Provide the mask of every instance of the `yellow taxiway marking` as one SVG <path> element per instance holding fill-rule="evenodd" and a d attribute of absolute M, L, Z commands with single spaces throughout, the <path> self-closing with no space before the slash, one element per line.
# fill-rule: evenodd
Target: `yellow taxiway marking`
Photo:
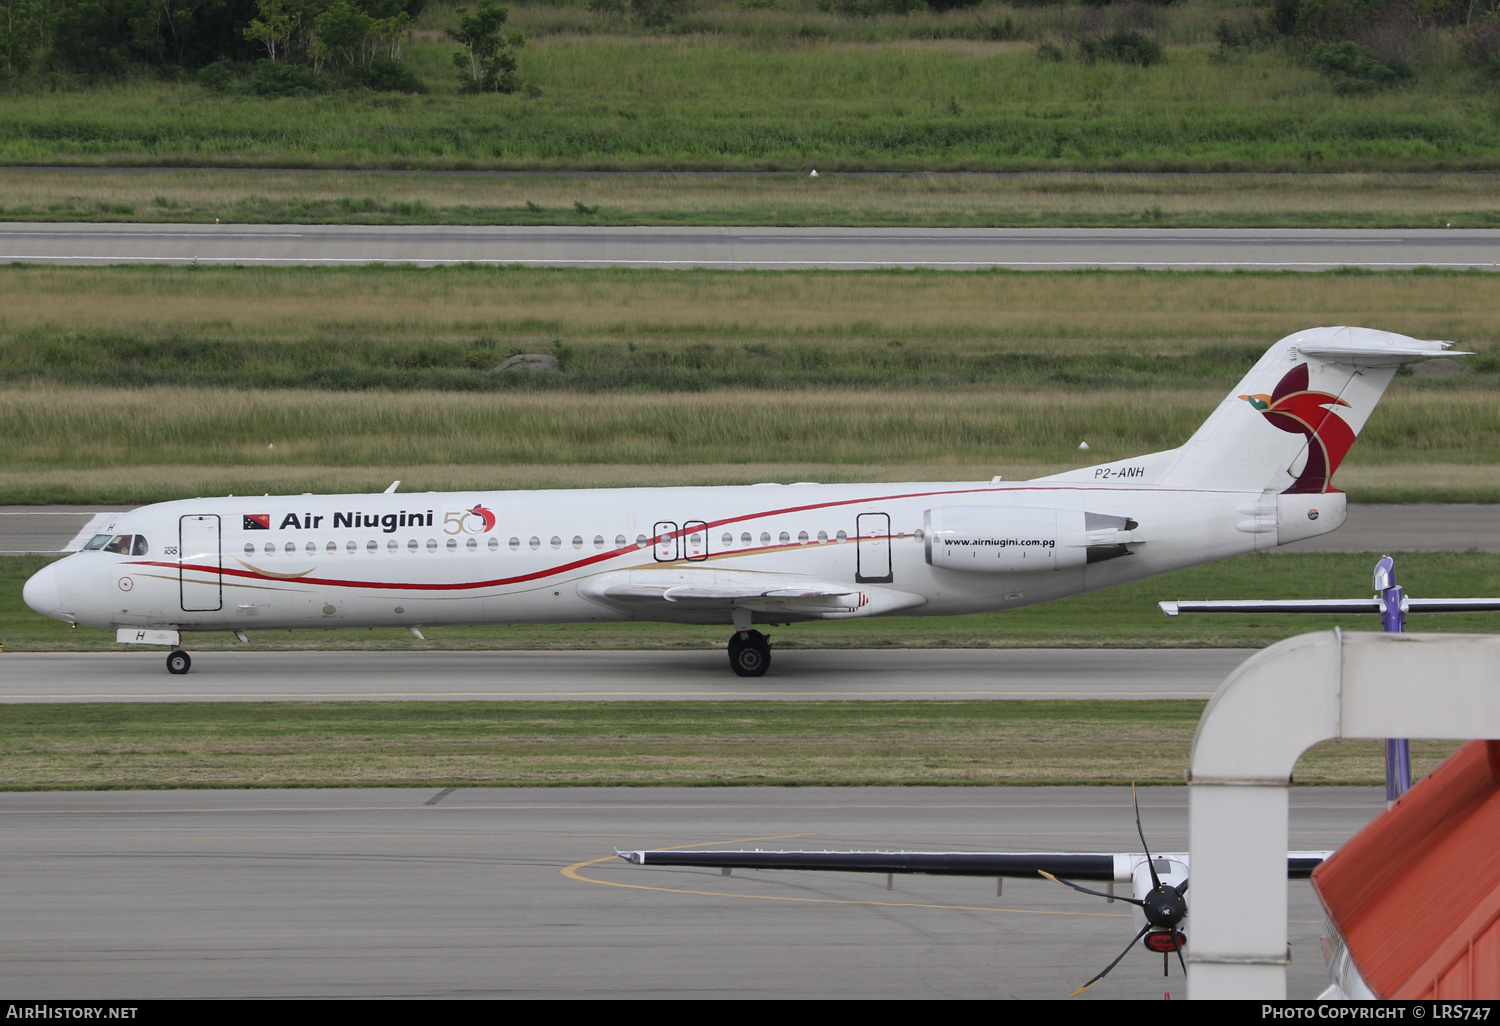
<path fill-rule="evenodd" d="M 560 870 L 560 874 L 569 879 L 606 886 L 670 893 L 743 899 L 822 904 L 860 905 L 878 907 L 905 907 L 965 911 L 1004 912 L 1028 915 L 1048 915 L 1098 917 L 1128 917 L 1131 913 L 1077 912 L 924 903 L 822 898 L 757 894 L 740 894 L 607 881 L 582 875 L 581 870 L 617 859 L 617 854 L 575 863 Z M 715 844 L 742 844 L 760 841 L 781 840 L 810 835 L 805 833 L 796 833 L 711 842 Z M 675 846 L 661 850 L 671 850 L 700 847 L 694 844 Z"/>

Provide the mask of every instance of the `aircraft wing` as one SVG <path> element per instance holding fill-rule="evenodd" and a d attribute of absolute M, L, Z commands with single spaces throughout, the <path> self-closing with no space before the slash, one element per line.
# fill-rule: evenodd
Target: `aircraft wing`
<path fill-rule="evenodd" d="M 1072 880 L 1129 882 L 1135 867 L 1146 858 L 1143 853 L 1007 853 L 979 852 L 777 851 L 679 850 L 616 851 L 621 858 L 636 865 L 736 869 L 797 870 L 1025 878 L 1038 876 L 1043 871 Z M 1287 870 L 1289 879 L 1305 879 L 1331 852 L 1288 852 Z M 1152 857 L 1187 861 L 1184 854 L 1160 853 Z"/>
<path fill-rule="evenodd" d="M 626 574 L 605 575 L 582 583 L 579 592 L 596 601 L 626 607 L 647 605 L 688 610 L 725 610 L 741 608 L 768 614 L 783 613 L 820 618 L 845 618 L 874 615 L 926 604 L 926 597 L 889 588 L 829 581 L 778 574 L 741 574 L 705 569 L 677 568 L 664 571 L 637 571 Z"/>

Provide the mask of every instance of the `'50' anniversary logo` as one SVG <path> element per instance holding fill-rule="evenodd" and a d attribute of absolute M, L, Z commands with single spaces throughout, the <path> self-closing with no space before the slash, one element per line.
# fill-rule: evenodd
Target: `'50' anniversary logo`
<path fill-rule="evenodd" d="M 444 518 L 444 533 L 448 535 L 457 535 L 462 534 L 477 535 L 490 532 L 496 524 L 496 515 L 480 503 L 466 510 L 446 512 Z"/>

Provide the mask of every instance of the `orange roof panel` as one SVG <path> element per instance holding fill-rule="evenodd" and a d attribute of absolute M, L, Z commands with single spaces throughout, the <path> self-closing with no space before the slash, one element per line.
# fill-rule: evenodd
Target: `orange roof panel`
<path fill-rule="evenodd" d="M 1373 991 L 1387 998 L 1500 998 L 1500 741 L 1479 740 L 1466 744 L 1314 871 L 1312 884 L 1349 948 L 1353 961 Z"/>

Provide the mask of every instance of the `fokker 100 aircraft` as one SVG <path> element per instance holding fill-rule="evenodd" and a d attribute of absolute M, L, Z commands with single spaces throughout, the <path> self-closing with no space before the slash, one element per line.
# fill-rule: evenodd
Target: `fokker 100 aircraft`
<path fill-rule="evenodd" d="M 1330 479 L 1401 363 L 1436 356 L 1452 345 L 1363 328 L 1323 327 L 1296 333 L 1274 344 L 1182 447 L 1029 481 L 757 486 L 445 493 L 203 498 L 156 504 L 122 514 L 78 552 L 41 570 L 24 585 L 24 601 L 39 613 L 78 625 L 116 629 L 119 641 L 173 645 L 167 669 L 182 674 L 191 666 L 181 633 L 275 629 L 629 621 L 732 625 L 729 662 L 740 676 L 760 676 L 770 665 L 770 643 L 753 625 L 892 614 L 947 615 L 1027 606 L 1327 533 L 1344 522 L 1345 498 Z"/>

